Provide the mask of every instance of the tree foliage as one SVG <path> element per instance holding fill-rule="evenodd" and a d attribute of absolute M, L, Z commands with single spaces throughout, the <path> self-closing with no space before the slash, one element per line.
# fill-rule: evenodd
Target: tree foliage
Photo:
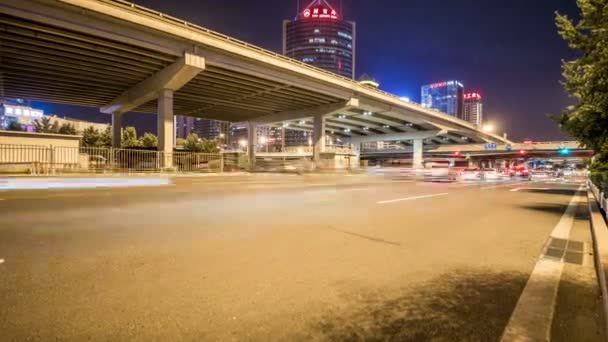
<path fill-rule="evenodd" d="M 98 142 L 99 146 L 107 147 L 111 147 L 112 145 L 112 136 L 111 127 L 109 124 L 104 131 L 100 133 L 99 141 Z"/>
<path fill-rule="evenodd" d="M 143 136 L 139 138 L 140 142 L 140 145 L 147 148 L 156 148 L 158 145 L 158 140 L 156 136 L 156 135 L 146 132 Z"/>
<path fill-rule="evenodd" d="M 35 131 L 39 133 L 57 133 L 57 130 L 52 130 L 54 129 L 53 124 L 51 121 L 51 118 L 47 116 L 43 116 L 42 118 L 34 120 L 33 125 Z"/>
<path fill-rule="evenodd" d="M 77 133 L 77 131 L 75 127 L 72 123 L 64 123 L 58 128 L 58 132 L 59 134 L 72 135 L 76 135 Z M 54 122 L 57 123 L 57 121 Z"/>
<path fill-rule="evenodd" d="M 121 146 L 125 148 L 128 148 L 141 147 L 141 143 L 138 139 L 137 137 L 137 133 L 135 127 L 127 127 L 123 129 L 122 136 Z"/>
<path fill-rule="evenodd" d="M 557 119 L 563 129 L 578 140 L 584 145 L 598 153 L 593 168 L 608 169 L 608 0 L 576 0 L 581 13 L 580 20 L 576 22 L 564 15 L 556 14 L 556 21 L 559 33 L 571 48 L 579 52 L 580 56 L 575 60 L 563 62 L 563 83 L 566 89 L 576 101 L 575 105 L 570 106 Z"/>
<path fill-rule="evenodd" d="M 23 128 L 20 122 L 18 121 L 11 121 L 8 126 L 7 129 L 7 130 L 12 131 L 23 131 Z"/>
<path fill-rule="evenodd" d="M 215 153 L 219 152 L 219 148 L 217 142 L 214 140 L 209 140 L 201 138 L 195 133 L 191 133 L 186 137 L 184 144 L 184 149 L 191 151 L 207 153 Z"/>
<path fill-rule="evenodd" d="M 111 147 L 112 144 L 111 139 L 111 130 L 110 125 L 102 132 L 92 126 L 90 126 L 83 131 L 82 145 L 88 147 Z"/>
<path fill-rule="evenodd" d="M 83 131 L 82 140 L 82 145 L 86 147 L 99 147 L 100 145 L 100 139 L 101 135 L 99 131 L 92 126 L 90 126 Z"/>

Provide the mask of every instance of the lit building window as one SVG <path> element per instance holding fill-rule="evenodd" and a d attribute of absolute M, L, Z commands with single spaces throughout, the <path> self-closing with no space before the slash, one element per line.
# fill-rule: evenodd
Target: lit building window
<path fill-rule="evenodd" d="M 22 110 L 20 108 L 16 108 L 15 110 L 15 114 L 18 115 L 22 115 Z"/>
<path fill-rule="evenodd" d="M 10 107 L 5 107 L 5 113 L 8 114 L 13 114 L 14 112 L 14 108 Z"/>
<path fill-rule="evenodd" d="M 352 36 L 350 34 L 338 31 L 338 36 L 346 38 L 350 40 L 352 40 Z"/>
<path fill-rule="evenodd" d="M 28 109 L 24 109 L 23 112 L 24 116 L 30 116 L 30 110 Z"/>
<path fill-rule="evenodd" d="M 311 57 L 306 57 L 301 60 L 306 63 L 311 63 L 315 61 L 315 58 Z"/>
<path fill-rule="evenodd" d="M 314 29 L 314 33 L 320 33 L 320 29 Z"/>

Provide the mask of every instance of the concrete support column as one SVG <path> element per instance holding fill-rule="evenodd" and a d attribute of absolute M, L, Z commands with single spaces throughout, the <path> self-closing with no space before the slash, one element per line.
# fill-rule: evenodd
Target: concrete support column
<path fill-rule="evenodd" d="M 161 161 L 161 167 L 168 168 L 172 167 L 172 157 L 174 136 L 173 138 L 174 130 L 173 94 L 173 90 L 164 89 L 160 91 L 158 99 L 158 115 L 157 120 L 158 142 L 158 151 L 163 153 Z"/>
<path fill-rule="evenodd" d="M 248 122 L 248 142 L 247 147 L 249 164 L 251 169 L 255 169 L 256 157 L 257 135 L 257 125 L 252 122 Z"/>
<path fill-rule="evenodd" d="M 353 143 L 355 144 L 351 144 L 351 149 L 353 153 L 353 155 L 350 160 L 349 167 L 349 169 L 358 169 L 360 166 L 361 143 Z"/>
<path fill-rule="evenodd" d="M 317 165 L 321 160 L 321 153 L 325 152 L 325 119 L 324 115 L 316 115 L 313 119 L 313 147 L 314 145 L 313 154 L 313 160 Z"/>
<path fill-rule="evenodd" d="M 120 148 L 121 146 L 122 132 L 122 114 L 118 113 L 113 113 L 112 116 L 112 125 L 111 129 L 112 146 L 114 148 Z"/>
<path fill-rule="evenodd" d="M 414 139 L 413 142 L 413 168 L 423 168 L 423 139 Z"/>

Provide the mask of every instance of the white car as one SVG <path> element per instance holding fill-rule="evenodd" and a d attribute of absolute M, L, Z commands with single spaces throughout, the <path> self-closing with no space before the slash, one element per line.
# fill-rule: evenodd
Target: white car
<path fill-rule="evenodd" d="M 476 168 L 466 168 L 462 170 L 461 170 L 459 174 L 459 179 L 462 181 L 477 181 L 481 179 L 481 177 L 480 170 Z"/>
<path fill-rule="evenodd" d="M 481 172 L 481 178 L 488 181 L 494 181 L 503 180 L 503 175 L 495 169 L 482 169 Z"/>

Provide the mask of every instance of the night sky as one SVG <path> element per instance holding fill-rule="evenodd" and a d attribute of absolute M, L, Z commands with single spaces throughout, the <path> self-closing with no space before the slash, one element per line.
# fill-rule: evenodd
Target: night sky
<path fill-rule="evenodd" d="M 536 140 L 564 139 L 564 136 L 547 115 L 561 112 L 570 101 L 559 82 L 561 77 L 561 59 L 571 59 L 576 56 L 558 36 L 554 22 L 554 10 L 576 17 L 575 0 L 386 0 L 343 0 L 343 18 L 357 23 L 357 50 L 356 75 L 367 73 L 379 81 L 383 90 L 420 101 L 420 85 L 454 79 L 463 82 L 466 92 L 473 91 L 481 93 L 484 98 L 484 113 L 486 120 L 494 123 L 500 132 L 506 131 L 512 139 L 520 140 L 528 138 Z M 276 52 L 281 52 L 282 20 L 293 18 L 296 14 L 297 0 L 135 0 L 138 4 L 178 17 Z M 45 104 L 44 109 L 55 113 L 102 121 L 110 119 L 95 110 Z M 155 131 L 155 116 L 142 114 L 127 114 L 125 124 L 134 124 L 142 131 Z M 302 7 L 310 0 L 301 0 Z"/>

